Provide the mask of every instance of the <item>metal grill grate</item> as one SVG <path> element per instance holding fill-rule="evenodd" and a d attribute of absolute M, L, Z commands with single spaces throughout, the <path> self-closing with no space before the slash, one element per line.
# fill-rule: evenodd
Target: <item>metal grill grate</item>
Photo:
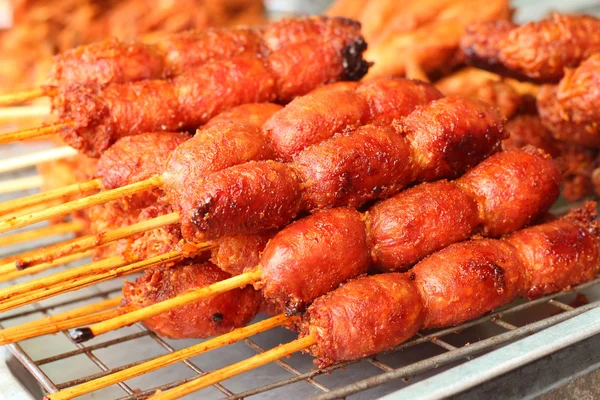
<path fill-rule="evenodd" d="M 339 364 L 322 370 L 310 370 L 307 366 L 308 356 L 293 356 L 291 360 L 282 360 L 273 364 L 290 376 L 264 384 L 252 385 L 244 384 L 241 391 L 239 382 L 230 386 L 226 383 L 214 385 L 214 390 L 208 397 L 225 397 L 229 399 L 236 399 L 259 395 L 264 398 L 277 397 L 276 389 L 287 390 L 294 384 L 303 382 L 312 388 L 304 397 L 313 396 L 319 399 L 337 399 L 377 387 L 377 395 L 388 393 L 444 369 L 444 366 L 457 364 L 509 342 L 523 337 L 582 313 L 600 304 L 600 295 L 589 303 L 576 307 L 568 304 L 573 293 L 558 293 L 532 301 L 515 304 L 478 319 L 456 327 L 423 333 L 387 353 L 361 360 Z M 136 341 L 149 338 L 166 352 L 172 352 L 176 350 L 172 344 L 158 337 L 138 323 L 134 332 L 121 333 L 118 337 L 89 345 L 75 344 L 76 349 L 36 359 L 18 344 L 7 346 L 13 355 L 26 367 L 46 392 L 50 393 L 140 364 L 148 359 L 123 363 L 115 367 L 110 367 L 111 362 L 105 361 L 99 353 L 124 344 L 133 349 Z M 89 300 L 99 301 L 118 294 L 119 289 L 102 290 L 95 286 L 94 294 L 76 297 L 48 306 L 35 305 L 32 310 L 24 311 L 0 318 L 0 324 L 6 324 L 37 313 L 51 315 L 55 309 L 74 305 Z M 187 360 L 179 362 L 194 373 L 157 386 L 137 387 L 123 381 L 118 384 L 124 399 L 140 399 L 152 393 L 157 389 L 169 389 L 205 373 L 200 363 Z M 55 381 L 43 370 L 50 368 L 52 363 L 68 361 L 83 355 L 101 371 L 65 381 Z M 243 340 L 244 346 L 254 354 L 288 341 L 290 336 L 279 330 L 267 340 Z M 357 365 L 358 370 L 368 369 L 366 365 L 371 367 L 368 374 L 359 379 L 353 373 L 349 378 L 342 373 Z M 600 278 L 574 289 L 574 291 L 588 291 L 600 282 Z M 231 350 L 224 347 L 207 354 L 214 359 Z M 63 332 L 64 336 L 70 341 L 68 334 Z M 43 337 L 30 340 L 40 341 Z M 411 362 L 405 364 L 407 357 Z"/>

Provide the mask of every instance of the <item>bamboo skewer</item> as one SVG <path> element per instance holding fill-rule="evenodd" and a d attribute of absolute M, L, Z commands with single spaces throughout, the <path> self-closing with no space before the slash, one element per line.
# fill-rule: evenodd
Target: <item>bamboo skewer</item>
<path fill-rule="evenodd" d="M 47 400 L 62 400 L 71 399 L 114 384 L 123 381 L 154 371 L 161 368 L 210 351 L 219 348 L 232 344 L 238 341 L 281 325 L 291 321 L 295 317 L 288 317 L 281 314 L 276 316 L 245 327 L 239 328 L 227 333 L 187 348 L 164 355 L 112 374 L 75 386 L 60 391 L 46 396 Z"/>
<path fill-rule="evenodd" d="M 115 229 L 109 232 L 96 235 L 88 235 L 42 249 L 28 252 L 19 256 L 12 257 L 12 259 L 0 265 L 0 275 L 29 268 L 36 265 L 70 253 L 74 251 L 80 252 L 101 246 L 117 240 L 126 238 L 142 232 L 158 228 L 175 223 L 180 219 L 178 213 L 171 213 L 131 225 Z"/>
<path fill-rule="evenodd" d="M 102 187 L 101 179 L 94 179 L 89 181 L 77 183 L 63 187 L 50 190 L 24 197 L 0 203 L 0 215 L 27 207 L 56 200 L 64 200 L 74 195 L 81 195 L 88 192 L 100 190 Z"/>
<path fill-rule="evenodd" d="M 15 271 L 1 275 L 0 276 L 0 283 L 16 279 L 21 277 L 35 274 L 51 268 L 70 263 L 71 262 L 85 258 L 93 255 L 93 250 L 73 254 L 58 258 L 49 262 L 44 263 L 22 270 Z"/>
<path fill-rule="evenodd" d="M 251 271 L 204 287 L 181 294 L 177 296 L 151 305 L 93 325 L 89 327 L 77 329 L 72 332 L 71 338 L 76 342 L 80 343 L 91 339 L 101 334 L 121 328 L 168 311 L 197 301 L 204 298 L 227 292 L 234 289 L 243 287 L 254 282 L 261 277 L 261 270 Z"/>
<path fill-rule="evenodd" d="M 45 90 L 41 88 L 35 88 L 37 89 L 26 90 L 12 93 L 8 94 L 0 95 L 0 106 L 12 105 L 22 103 L 34 99 L 41 97 L 46 96 Z"/>
<path fill-rule="evenodd" d="M 36 138 L 43 136 L 60 132 L 63 128 L 70 127 L 74 126 L 74 121 L 68 121 L 45 126 L 13 132 L 9 132 L 0 134 L 0 144 L 2 144 Z"/>
<path fill-rule="evenodd" d="M 190 252 L 182 253 L 178 249 L 164 254 L 129 264 L 121 256 L 116 256 L 65 271 L 59 274 L 16 285 L 1 290 L 1 297 L 6 300 L 0 303 L 0 312 L 6 311 L 42 300 L 57 295 L 80 289 L 94 284 L 140 271 L 152 266 L 169 262 L 177 261 L 190 256 Z M 206 245 L 196 245 L 197 252 L 204 251 Z M 48 282 L 53 282 L 55 285 L 49 286 Z M 60 274 L 60 279 L 55 276 Z"/>
<path fill-rule="evenodd" d="M 5 236 L 0 236 L 0 247 L 6 246 L 47 237 L 52 236 L 70 233 L 77 233 L 83 231 L 84 225 L 79 221 L 70 221 L 72 222 L 67 222 L 27 231 L 17 233 Z"/>
<path fill-rule="evenodd" d="M 8 120 L 13 121 L 16 119 L 41 118 L 49 116 L 51 113 L 51 108 L 47 105 L 32 105 L 28 106 L 6 107 L 0 107 L 0 120 Z"/>
<path fill-rule="evenodd" d="M 157 175 L 151 178 L 129 185 L 100 193 L 59 205 L 26 215 L 17 216 L 0 222 L 0 234 L 10 230 L 22 227 L 51 218 L 61 216 L 69 213 L 87 208 L 91 206 L 101 204 L 145 190 L 154 188 L 160 186 L 163 181 L 161 176 Z"/>
<path fill-rule="evenodd" d="M 108 299 L 103 301 L 51 316 L 16 326 L 0 330 L 0 345 L 4 345 L 31 338 L 57 332 L 79 326 L 100 321 L 104 318 L 108 318 L 117 315 L 116 310 L 108 310 L 119 306 L 123 297 L 119 297 Z M 120 308 L 117 312 L 124 312 L 124 308 Z M 107 310 L 112 312 L 99 313 Z"/>
<path fill-rule="evenodd" d="M 78 154 L 76 150 L 68 146 L 62 146 L 49 149 L 8 159 L 9 160 L 0 161 L 0 173 L 12 171 L 18 169 L 34 166 L 39 163 L 41 163 L 74 156 Z M 0 138 L 3 136 L 0 133 Z"/>
<path fill-rule="evenodd" d="M 38 175 L 10 180 L 4 180 L 0 181 L 0 194 L 2 194 L 18 192 L 36 188 L 38 188 L 42 185 L 44 181 L 42 177 Z"/>
<path fill-rule="evenodd" d="M 317 339 L 314 336 L 310 335 L 279 346 L 247 359 L 212 372 L 206 374 L 184 384 L 163 392 L 159 391 L 154 395 L 148 398 L 154 400 L 170 400 L 179 398 L 222 381 L 259 367 L 305 349 L 315 344 Z"/>

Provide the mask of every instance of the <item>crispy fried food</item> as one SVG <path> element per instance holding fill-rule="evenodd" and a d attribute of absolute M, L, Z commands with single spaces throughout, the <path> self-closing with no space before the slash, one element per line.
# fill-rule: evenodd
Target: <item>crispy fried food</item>
<path fill-rule="evenodd" d="M 540 117 L 545 127 L 550 130 L 555 138 L 562 142 L 580 145 L 587 147 L 600 148 L 600 133 L 598 130 L 598 125 L 596 121 L 577 122 L 570 120 L 568 115 L 564 111 L 557 98 L 557 87 L 554 85 L 543 85 L 540 89 L 537 98 L 537 106 Z"/>
<path fill-rule="evenodd" d="M 194 240 L 204 240 L 225 235 L 246 234 L 284 226 L 301 211 L 314 206 L 323 208 L 346 205 L 357 207 L 367 201 L 387 197 L 410 182 L 434 180 L 457 176 L 497 150 L 504 136 L 503 121 L 493 107 L 473 99 L 454 97 L 447 97 L 418 108 L 399 123 L 392 126 L 398 135 L 391 135 L 390 126 L 380 125 L 364 126 L 345 137 L 334 137 L 311 147 L 300 153 L 290 165 L 271 161 L 243 164 L 228 168 L 207 176 L 200 182 L 202 189 L 194 192 L 196 206 L 189 211 L 181 212 L 184 237 Z M 186 191 L 187 187 L 175 185 L 167 189 L 173 191 L 172 198 L 177 198 L 177 193 Z M 337 148 L 341 144 L 353 150 L 345 157 L 346 150 Z M 324 190 L 312 190 L 313 186 Z M 300 203 L 300 195 L 304 201 Z"/>
<path fill-rule="evenodd" d="M 403 79 L 385 78 L 351 87 L 339 84 L 323 87 L 305 96 L 297 98 L 265 123 L 264 128 L 270 145 L 280 160 L 288 162 L 301 151 L 330 137 L 337 133 L 369 123 L 376 122 L 389 124 L 394 119 L 406 116 L 418 106 L 426 104 L 443 96 L 432 85 L 421 82 Z"/>
<path fill-rule="evenodd" d="M 534 298 L 594 279 L 599 270 L 598 228 L 595 222 L 595 204 L 588 204 L 581 210 L 577 210 L 566 217 L 519 231 L 503 239 L 477 239 L 452 245 L 426 258 L 408 272 L 377 275 L 356 279 L 318 299 L 308 309 L 300 326 L 301 336 L 312 335 L 317 341 L 308 351 L 317 358 L 314 363 L 321 368 L 334 363 L 368 356 L 391 348 L 403 342 L 422 329 L 457 325 L 480 316 L 510 302 L 518 296 Z"/>
<path fill-rule="evenodd" d="M 284 308 L 291 314 L 302 312 L 306 306 L 316 298 L 330 291 L 349 279 L 366 273 L 370 262 L 366 239 L 365 227 L 361 214 L 350 208 L 339 208 L 330 210 L 323 210 L 293 223 L 280 232 L 270 241 L 261 257 L 258 267 L 261 272 L 261 279 L 254 284 L 255 288 L 262 291 L 264 296 Z"/>
<path fill-rule="evenodd" d="M 258 311 L 261 300 L 260 293 L 249 287 L 236 289 L 183 306 L 143 321 L 144 325 L 161 336 L 174 339 L 191 338 L 204 338 L 228 332 L 236 328 L 244 326 L 252 320 Z M 210 263 L 196 264 L 187 262 L 170 268 L 156 268 L 148 271 L 134 282 L 126 282 L 123 291 L 125 299 L 123 303 L 138 307 L 142 307 L 171 298 L 190 290 L 206 286 L 226 279 L 231 276 Z"/>
<path fill-rule="evenodd" d="M 598 86 L 600 85 L 600 54 L 595 54 L 584 61 L 577 68 L 565 70 L 565 75 L 558 84 L 556 94 L 556 100 L 560 105 L 563 118 L 576 123 L 590 123 L 597 122 L 600 118 L 600 90 Z"/>
<path fill-rule="evenodd" d="M 592 193 L 594 185 L 592 181 L 593 171 L 598 166 L 597 150 L 574 144 L 564 143 L 554 139 L 550 131 L 544 127 L 539 117 L 534 115 L 518 115 L 505 125 L 509 136 L 503 143 L 503 149 L 521 148 L 530 144 L 544 150 L 556 159 L 562 170 L 562 196 L 569 201 L 576 201 Z"/>
<path fill-rule="evenodd" d="M 499 73 L 499 74 L 541 83 L 557 82 L 564 76 L 564 68 L 575 67 L 587 58 L 600 50 L 600 40 L 595 33 L 600 29 L 600 19 L 586 15 L 563 15 L 554 13 L 547 19 L 519 26 L 505 21 L 494 21 L 477 23 L 468 27 L 466 34 L 461 41 L 461 48 L 473 65 Z"/>
<path fill-rule="evenodd" d="M 505 151 L 492 155 L 454 182 L 441 181 L 432 183 L 424 183 L 376 204 L 366 212 L 369 244 L 374 267 L 380 271 L 404 271 L 426 256 L 451 244 L 465 239 L 476 233 L 498 238 L 534 222 L 548 210 L 558 197 L 560 173 L 558 168 L 548 155 L 537 149 L 527 148 L 523 150 Z"/>

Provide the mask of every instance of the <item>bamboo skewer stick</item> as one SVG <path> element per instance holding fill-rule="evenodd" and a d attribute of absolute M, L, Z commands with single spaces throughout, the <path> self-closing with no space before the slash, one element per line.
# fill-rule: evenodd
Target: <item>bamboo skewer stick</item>
<path fill-rule="evenodd" d="M 101 179 L 94 179 L 86 182 L 81 182 L 35 194 L 0 203 L 0 215 L 27 207 L 56 200 L 65 200 L 74 195 L 81 195 L 88 192 L 100 190 L 102 187 Z"/>
<path fill-rule="evenodd" d="M 136 310 L 131 312 L 93 325 L 85 328 L 77 329 L 71 332 L 71 337 L 75 342 L 80 343 L 91 339 L 101 334 L 124 327 L 168 311 L 197 301 L 204 298 L 217 295 L 238 288 L 240 288 L 252 283 L 261 277 L 261 270 L 257 270 L 246 273 L 194 290 L 181 294 L 177 296 Z"/>
<path fill-rule="evenodd" d="M 0 233 L 2 233 L 48 219 L 64 215 L 69 213 L 87 208 L 91 206 L 101 204 L 145 190 L 154 188 L 160 186 L 163 181 L 161 176 L 157 175 L 151 178 L 129 185 L 104 192 L 101 192 L 91 196 L 71 201 L 71 202 L 48 208 L 44 210 L 26 215 L 17 216 L 10 219 L 0 222 Z"/>
<path fill-rule="evenodd" d="M 117 315 L 116 310 L 108 310 L 119 306 L 123 297 L 119 297 L 113 298 L 65 312 L 12 327 L 0 330 L 0 345 L 3 345 L 51 333 L 55 333 L 64 330 L 83 325 L 100 321 L 104 318 L 108 318 Z M 112 312 L 102 314 L 99 312 L 107 310 Z M 123 312 L 124 308 L 120 308 L 118 312 Z"/>
<path fill-rule="evenodd" d="M 23 209 L 17 210 L 19 211 L 11 212 L 6 214 L 0 215 L 0 222 L 7 221 L 15 217 L 28 213 L 32 213 L 40 211 L 45 209 L 49 207 L 45 204 L 37 204 L 39 205 L 30 206 Z M 66 218 L 65 218 L 61 220 L 66 220 Z"/>
<path fill-rule="evenodd" d="M 4 180 L 0 181 L 0 194 L 2 194 L 18 192 L 36 188 L 38 188 L 42 185 L 44 181 L 42 177 L 38 175 L 10 180 Z"/>
<path fill-rule="evenodd" d="M 94 251 L 90 250 L 85 252 L 77 253 L 58 258 L 49 262 L 44 263 L 22 270 L 15 271 L 1 275 L 0 276 L 0 283 L 5 282 L 16 279 L 21 277 L 35 274 L 51 268 L 70 263 L 71 262 L 88 257 L 92 255 Z"/>
<path fill-rule="evenodd" d="M 16 119 L 41 118 L 49 116 L 51 114 L 51 110 L 50 106 L 46 105 L 31 105 L 29 106 L 5 107 L 0 107 L 0 120 L 8 120 L 13 121 Z"/>
<path fill-rule="evenodd" d="M 16 256 L 0 265 L 0 275 L 29 268 L 40 263 L 59 257 L 74 251 L 79 252 L 107 244 L 116 240 L 123 239 L 139 233 L 175 223 L 179 221 L 179 216 L 176 212 L 165 215 L 124 227 L 118 228 L 108 232 L 96 235 L 88 235 L 42 249 L 28 252 L 19 256 Z"/>
<path fill-rule="evenodd" d="M 0 134 L 0 144 L 2 144 L 36 138 L 50 134 L 56 133 L 60 132 L 63 128 L 75 126 L 73 121 L 68 121 L 45 126 L 13 132 L 9 132 Z"/>
<path fill-rule="evenodd" d="M 6 300 L 0 303 L 0 312 L 2 312 L 39 301 L 56 295 L 65 293 L 108 280 L 140 271 L 152 266 L 169 262 L 177 261 L 190 256 L 190 252 L 182 253 L 178 249 L 164 254 L 129 264 L 120 256 L 112 257 L 60 273 L 63 279 L 59 280 L 55 277 L 57 274 L 47 277 L 52 282 L 57 282 L 52 286 L 44 285 L 44 278 L 2 289 L 2 298 Z M 33 286 L 39 288 L 25 291 L 23 287 L 33 282 Z M 196 246 L 196 251 L 200 252 L 206 249 L 206 244 Z M 23 295 L 17 296 L 12 290 L 19 291 Z M 63 280 L 65 276 L 69 279 Z"/>
<path fill-rule="evenodd" d="M 148 398 L 154 400 L 170 400 L 179 398 L 222 381 L 259 367 L 305 349 L 315 344 L 317 339 L 314 336 L 310 335 L 279 346 L 247 359 L 220 369 L 206 374 L 202 376 L 177 387 L 163 392 L 159 391 L 154 395 Z"/>
<path fill-rule="evenodd" d="M 0 106 L 11 105 L 22 103 L 27 101 L 41 97 L 46 96 L 44 89 L 40 88 L 16 92 L 8 94 L 0 95 Z"/>
<path fill-rule="evenodd" d="M 41 163 L 69 157 L 77 155 L 77 151 L 69 146 L 64 146 L 60 147 L 57 147 L 41 151 L 16 157 L 6 160 L 0 161 L 0 173 L 12 171 L 18 169 L 34 166 L 39 163 Z M 0 138 L 3 136 L 0 133 Z"/>
<path fill-rule="evenodd" d="M 238 341 L 281 325 L 292 320 L 295 317 L 286 317 L 283 313 L 276 316 L 245 327 L 239 328 L 227 333 L 206 341 L 187 348 L 164 355 L 118 372 L 75 386 L 60 391 L 46 396 L 47 400 L 62 400 L 71 399 L 114 384 L 123 381 L 148 373 L 167 366 L 213 350 L 219 348 L 232 344 Z"/>
<path fill-rule="evenodd" d="M 83 223 L 79 221 L 70 221 L 72 222 L 67 222 L 27 231 L 17 233 L 5 236 L 0 236 L 0 247 L 6 246 L 47 237 L 52 236 L 70 233 L 77 233 L 82 231 L 84 227 Z"/>
<path fill-rule="evenodd" d="M 123 275 L 124 273 L 120 267 L 128 266 L 125 260 L 119 256 L 115 256 L 93 263 L 97 267 L 100 263 L 103 268 L 110 270 L 110 272 L 88 276 L 84 276 L 76 280 L 59 285 L 45 287 L 27 292 L 20 296 L 10 297 L 0 303 L 0 312 L 6 311 L 40 301 L 54 296 L 72 291 Z"/>

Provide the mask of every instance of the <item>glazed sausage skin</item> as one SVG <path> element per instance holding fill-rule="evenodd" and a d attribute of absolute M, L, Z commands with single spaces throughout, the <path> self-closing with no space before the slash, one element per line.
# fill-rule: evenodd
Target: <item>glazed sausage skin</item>
<path fill-rule="evenodd" d="M 284 106 L 272 103 L 250 103 L 231 108 L 220 113 L 208 121 L 202 128 L 206 128 L 224 122 L 243 122 L 251 125 L 260 128 L 277 112 L 281 110 Z"/>
<path fill-rule="evenodd" d="M 261 130 L 251 125 L 240 122 L 222 122 L 212 124 L 208 127 L 199 130 L 195 137 L 175 149 L 172 153 L 167 163 L 163 175 L 163 188 L 169 201 L 181 215 L 188 215 L 196 206 L 196 193 L 203 188 L 204 179 L 212 173 L 236 165 L 255 160 L 263 160 L 272 159 L 273 155 Z"/>
<path fill-rule="evenodd" d="M 559 196 L 561 176 L 559 170 L 548 155 L 536 149 L 530 147 L 522 151 L 504 151 L 502 156 L 485 160 L 478 167 L 473 169 L 458 179 L 457 184 L 464 190 L 472 195 L 477 201 L 484 234 L 488 236 L 498 237 L 516 230 L 533 222 L 547 211 Z"/>
<path fill-rule="evenodd" d="M 74 84 L 97 84 L 103 86 L 113 83 L 122 83 L 146 79 L 154 79 L 162 76 L 164 65 L 163 55 L 156 48 L 139 43 L 124 43 L 114 38 L 110 38 L 100 42 L 68 50 L 54 57 L 52 69 L 45 87 L 64 87 Z"/>
<path fill-rule="evenodd" d="M 338 208 L 318 212 L 308 217 L 298 220 L 282 230 L 269 242 L 263 253 L 258 267 L 261 272 L 261 278 L 255 285 L 255 289 L 262 290 L 265 296 L 285 308 L 288 314 L 294 314 L 304 311 L 305 306 L 318 297 L 328 292 L 347 280 L 367 272 L 369 261 L 365 227 L 361 214 L 350 208 Z M 305 272 L 310 265 L 310 273 Z"/>
<path fill-rule="evenodd" d="M 452 243 L 467 239 L 480 223 L 476 201 L 452 182 L 440 181 L 432 183 L 425 183 L 405 191 L 391 198 L 376 204 L 366 212 L 366 219 L 369 232 L 369 241 L 373 267 L 380 271 L 404 271 L 424 257 Z"/>
<path fill-rule="evenodd" d="M 310 306 L 304 317 L 305 322 L 302 326 L 301 336 L 312 335 L 317 339 L 318 344 L 309 349 L 310 353 L 317 358 L 315 362 L 318 367 L 324 367 L 334 363 L 358 358 L 389 349 L 415 335 L 423 321 L 423 306 L 419 293 L 406 275 L 390 273 L 355 279 L 347 283 L 338 289 L 319 298 Z"/>
<path fill-rule="evenodd" d="M 524 271 L 524 278 L 526 283 L 523 287 L 522 295 L 531 299 L 537 298 L 594 279 L 600 268 L 598 264 L 598 238 L 596 225 L 590 226 L 590 220 L 596 218 L 595 203 L 586 203 L 581 212 L 571 213 L 565 218 L 514 233 L 508 238 L 508 242 L 515 246 L 527 267 Z"/>
<path fill-rule="evenodd" d="M 416 265 L 408 274 L 412 276 L 423 299 L 425 314 L 423 328 L 430 328 L 456 325 L 479 316 L 511 301 L 519 295 L 522 285 L 521 262 L 510 244 L 490 239 L 481 239 L 454 244 L 428 257 Z"/>
<path fill-rule="evenodd" d="M 421 106 L 400 121 L 400 131 L 404 133 L 409 141 L 413 150 L 413 161 L 416 180 L 429 181 L 444 178 L 451 178 L 478 164 L 483 159 L 500 149 L 500 141 L 506 137 L 504 129 L 504 120 L 494 107 L 475 99 L 456 96 L 449 96 L 434 101 L 425 106 Z"/>
<path fill-rule="evenodd" d="M 103 153 L 97 164 L 97 176 L 101 177 L 104 189 L 111 189 L 120 187 L 147 179 L 154 175 L 162 173 L 167 160 L 172 152 L 180 145 L 192 137 L 187 133 L 165 132 L 158 132 L 141 135 L 123 137 Z"/>
<path fill-rule="evenodd" d="M 331 137 L 335 134 L 371 122 L 390 124 L 392 120 L 409 114 L 419 105 L 424 105 L 443 96 L 431 84 L 399 78 L 386 78 L 351 86 L 338 84 L 317 89 L 305 96 L 293 101 L 265 124 L 264 128 L 271 146 L 280 160 L 289 162 L 302 150 Z M 308 109 L 313 116 L 308 122 L 305 117 Z"/>
<path fill-rule="evenodd" d="M 153 317 L 143 321 L 144 325 L 161 336 L 174 339 L 191 338 L 204 338 L 229 332 L 235 328 L 247 325 L 254 317 L 258 311 L 260 303 L 260 294 L 249 286 L 241 289 L 237 289 L 193 303 Z M 130 304 L 141 308 L 174 297 L 187 291 L 203 287 L 226 279 L 231 276 L 209 263 L 204 264 L 184 264 L 169 268 L 161 268 L 149 270 L 134 283 L 127 282 L 124 287 L 124 304 Z"/>
<path fill-rule="evenodd" d="M 313 210 L 347 205 L 355 208 L 373 199 L 385 198 L 398 191 L 412 181 L 412 166 L 410 162 L 411 150 L 408 142 L 391 127 L 368 125 L 359 128 L 350 134 L 332 138 L 305 150 L 296 156 L 291 165 L 298 173 L 303 183 L 303 209 L 310 211 Z"/>
<path fill-rule="evenodd" d="M 432 85 L 428 83 L 415 80 L 403 79 L 378 78 L 367 82 L 362 83 L 356 90 L 357 94 L 364 97 L 369 105 L 370 115 L 370 121 L 374 123 L 389 124 L 394 120 L 409 115 L 417 106 L 427 104 L 443 97 L 442 93 Z"/>
<path fill-rule="evenodd" d="M 503 239 L 475 239 L 451 245 L 421 261 L 411 271 L 369 276 L 352 281 L 314 301 L 300 323 L 301 336 L 311 335 L 316 342 L 307 350 L 316 357 L 315 364 L 325 367 L 336 362 L 362 358 L 393 347 L 403 342 L 420 329 L 457 325 L 478 317 L 510 302 L 518 296 L 527 295 L 536 296 L 567 289 L 573 285 L 594 279 L 600 268 L 598 249 L 600 240 L 595 203 L 588 202 L 582 208 L 573 210 L 565 217 L 519 231 Z M 381 331 L 386 335 L 379 337 Z"/>
<path fill-rule="evenodd" d="M 369 116 L 368 104 L 364 98 L 349 90 L 339 90 L 338 86 L 334 85 L 322 88 L 294 100 L 283 109 L 274 115 L 264 126 L 264 130 L 270 145 L 280 159 L 284 161 L 290 161 L 294 155 L 307 147 L 330 137 L 335 133 L 348 128 L 354 128 L 365 123 Z M 310 110 L 311 119 L 306 121 L 307 110 Z"/>
<path fill-rule="evenodd" d="M 231 235 L 256 233 L 267 229 L 278 228 L 285 225 L 295 218 L 300 211 L 301 195 L 300 181 L 295 171 L 287 165 L 271 161 L 253 161 L 228 168 L 211 174 L 200 180 L 194 197 L 195 203 L 187 214 L 182 214 L 182 233 L 184 237 L 193 240 L 206 240 Z"/>

